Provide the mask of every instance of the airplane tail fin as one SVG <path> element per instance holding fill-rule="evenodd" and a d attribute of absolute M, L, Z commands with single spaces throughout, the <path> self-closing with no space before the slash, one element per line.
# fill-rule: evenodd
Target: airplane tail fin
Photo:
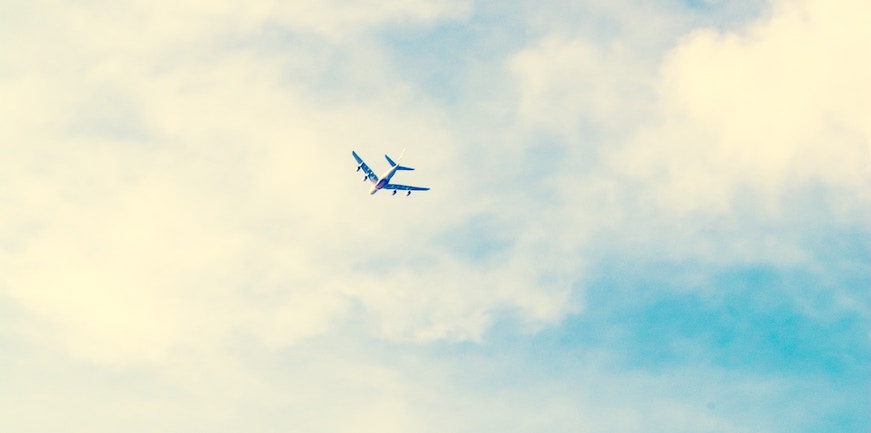
<path fill-rule="evenodd" d="M 402 165 L 397 166 L 397 163 L 392 160 L 389 156 L 389 155 L 385 154 L 385 158 L 386 158 L 391 167 L 397 167 L 397 170 L 405 170 L 410 171 L 415 169 L 413 168 L 408 167 L 404 166 L 400 166 Z M 402 155 L 401 155 L 399 159 L 401 162 Z M 404 149 L 402 153 L 404 156 Z"/>

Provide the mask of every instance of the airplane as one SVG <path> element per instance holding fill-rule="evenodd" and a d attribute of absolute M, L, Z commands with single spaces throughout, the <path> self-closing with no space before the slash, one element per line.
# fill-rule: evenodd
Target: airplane
<path fill-rule="evenodd" d="M 391 178 L 400 170 L 410 171 L 415 169 L 408 167 L 399 165 L 398 161 L 401 161 L 404 151 L 396 163 L 386 154 L 384 155 L 391 167 L 391 168 L 379 178 L 362 159 L 358 155 L 355 151 L 351 151 L 353 156 L 357 162 L 357 171 L 363 170 L 365 174 L 363 181 L 369 180 L 372 184 L 369 192 L 371 196 L 382 189 L 392 190 L 392 195 L 396 195 L 398 190 L 407 191 L 406 196 L 410 195 L 412 191 L 425 191 L 431 188 L 403 185 L 390 183 Z"/>

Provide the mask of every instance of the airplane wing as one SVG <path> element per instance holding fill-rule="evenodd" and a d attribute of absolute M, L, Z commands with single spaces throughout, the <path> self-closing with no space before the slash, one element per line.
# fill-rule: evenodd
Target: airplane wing
<path fill-rule="evenodd" d="M 358 164 L 358 172 L 361 168 L 372 183 L 378 183 L 378 177 L 368 166 L 356 153 L 355 151 L 352 151 L 352 154 Z"/>
<path fill-rule="evenodd" d="M 396 184 L 388 184 L 383 187 L 385 189 L 397 190 L 410 191 L 424 191 L 431 189 L 427 187 L 421 187 L 404 185 Z"/>

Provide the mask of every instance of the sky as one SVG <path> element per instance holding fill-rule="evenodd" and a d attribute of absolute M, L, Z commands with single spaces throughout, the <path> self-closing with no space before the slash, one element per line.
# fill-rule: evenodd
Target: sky
<path fill-rule="evenodd" d="M 871 3 L 861 0 L 614 0 L 444 0 L 212 0 L 0 0 L 0 432 L 520 432 L 867 433 L 871 426 L 871 222 Z M 410 195 L 369 194 L 350 152 L 356 150 L 377 173 L 405 149 L 403 164 L 417 168 L 393 180 L 433 189 Z"/>

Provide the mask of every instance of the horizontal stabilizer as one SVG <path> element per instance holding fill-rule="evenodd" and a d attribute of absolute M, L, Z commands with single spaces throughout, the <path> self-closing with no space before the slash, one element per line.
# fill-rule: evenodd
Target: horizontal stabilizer
<path fill-rule="evenodd" d="M 389 156 L 389 155 L 385 154 L 385 157 L 391 167 L 396 167 L 397 170 L 403 170 L 410 171 L 415 169 L 413 168 L 412 168 L 404 166 L 398 166 L 397 168 L 397 163 L 392 160 Z"/>

